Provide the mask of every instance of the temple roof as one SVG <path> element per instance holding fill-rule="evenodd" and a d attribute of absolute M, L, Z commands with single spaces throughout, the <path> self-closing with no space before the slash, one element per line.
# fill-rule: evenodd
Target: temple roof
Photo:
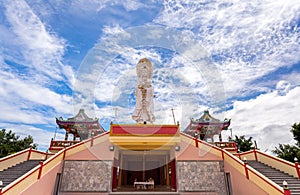
<path fill-rule="evenodd" d="M 192 136 L 201 135 L 202 137 L 211 138 L 215 135 L 220 134 L 222 130 L 227 130 L 230 124 L 230 120 L 226 119 L 223 121 L 220 120 L 215 118 L 210 115 L 208 110 L 205 110 L 202 116 L 198 119 L 191 118 L 190 120 L 190 124 L 188 125 L 184 131 L 184 133 L 188 134 Z"/>
<path fill-rule="evenodd" d="M 223 121 L 220 120 L 215 118 L 210 115 L 208 110 L 205 110 L 202 116 L 198 119 L 191 118 L 191 120 L 190 118 L 192 124 L 197 124 L 201 126 L 212 126 L 210 125 L 223 126 L 225 130 L 230 124 L 230 120 L 226 119 Z"/>
<path fill-rule="evenodd" d="M 84 110 L 85 109 L 80 109 L 78 113 L 73 117 L 69 118 L 65 121 L 62 117 L 56 118 L 56 122 L 59 127 L 59 128 L 64 129 L 69 133 L 73 134 L 75 137 L 79 137 L 85 139 L 89 136 L 89 132 L 93 132 L 93 135 L 96 135 L 105 131 L 103 127 L 99 124 L 98 120 L 100 119 L 96 118 L 92 118 L 88 117 Z"/>
<path fill-rule="evenodd" d="M 77 123 L 98 123 L 98 118 L 92 118 L 88 117 L 84 110 L 85 109 L 80 109 L 78 113 L 73 117 L 69 118 L 66 120 L 65 121 L 62 117 L 56 118 L 56 121 L 59 123 L 70 123 L 68 124 Z"/>

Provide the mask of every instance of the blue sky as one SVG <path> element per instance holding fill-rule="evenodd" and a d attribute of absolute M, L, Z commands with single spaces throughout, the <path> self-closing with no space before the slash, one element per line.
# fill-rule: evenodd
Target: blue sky
<path fill-rule="evenodd" d="M 17 1 L 3 0 L 0 4 L 0 127 L 13 130 L 20 136 L 32 135 L 40 150 L 46 150 L 56 128 L 55 117 L 60 116 L 67 118 L 77 113 L 79 108 L 84 108 L 90 117 L 98 117 L 106 130 L 110 121 L 115 120 L 121 123 L 133 123 L 131 116 L 135 104 L 134 89 L 136 81 L 135 66 L 141 57 L 148 57 L 154 65 L 153 83 L 156 96 L 155 101 L 155 109 L 156 123 L 173 123 L 171 108 L 174 108 L 175 118 L 185 127 L 191 117 L 199 117 L 206 108 L 218 119 L 231 118 L 233 134 L 251 136 L 257 141 L 260 148 L 270 151 L 279 143 L 293 143 L 289 130 L 292 124 L 299 122 L 300 98 L 300 0 L 232 1 L 228 0 L 214 1 L 173 0 L 167 1 L 155 1 L 121 0 L 86 1 L 82 0 L 67 1 L 55 0 L 21 0 Z M 58 129 L 56 139 L 63 139 L 63 131 Z M 223 132 L 224 139 L 228 136 L 230 132 Z M 115 118 L 114 108 L 117 108 L 117 118 Z"/>

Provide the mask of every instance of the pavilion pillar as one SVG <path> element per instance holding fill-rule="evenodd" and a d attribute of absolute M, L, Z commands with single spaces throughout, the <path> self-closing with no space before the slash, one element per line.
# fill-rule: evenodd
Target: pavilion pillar
<path fill-rule="evenodd" d="M 145 181 L 146 181 L 146 173 L 145 172 L 146 168 L 145 163 L 146 165 L 145 159 L 146 161 L 145 154 L 143 154 L 142 165 L 142 180 Z"/>
<path fill-rule="evenodd" d="M 170 186 L 169 173 L 169 165 L 168 161 L 169 161 L 167 154 L 166 156 L 166 160 L 165 158 L 166 162 L 166 169 L 165 167 L 166 175 L 166 185 L 169 186 Z"/>
<path fill-rule="evenodd" d="M 117 159 L 115 157 L 113 163 L 112 183 L 112 191 L 117 191 L 118 180 L 117 175 L 118 164 L 119 164 Z"/>
<path fill-rule="evenodd" d="M 170 162 L 171 176 L 171 189 L 175 191 L 177 190 L 177 186 L 176 183 L 177 185 L 176 178 L 176 163 L 175 158 Z"/>
<path fill-rule="evenodd" d="M 65 141 L 69 140 L 68 139 L 68 132 L 66 130 L 65 137 Z"/>
<path fill-rule="evenodd" d="M 116 185 L 121 186 L 122 184 L 123 170 L 123 154 L 120 154 L 119 157 L 120 161 L 118 165 L 119 165 L 119 176 L 117 182 L 119 183 Z"/>

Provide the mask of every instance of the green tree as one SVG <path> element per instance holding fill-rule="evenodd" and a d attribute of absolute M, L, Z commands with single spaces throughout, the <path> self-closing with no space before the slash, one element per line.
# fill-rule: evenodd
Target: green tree
<path fill-rule="evenodd" d="M 290 145 L 288 144 L 279 144 L 279 146 L 274 148 L 276 149 L 271 152 L 275 153 L 277 156 L 278 157 L 287 160 L 291 162 L 294 162 L 294 158 L 297 157 L 297 159 L 300 159 L 300 152 L 299 147 Z"/>
<path fill-rule="evenodd" d="M 237 146 L 239 150 L 239 151 L 243 152 L 248 151 L 254 148 L 253 146 L 252 137 L 246 138 L 245 135 L 239 136 L 239 138 L 236 134 L 235 136 L 235 139 L 232 140 L 230 137 L 230 139 L 235 142 L 236 142 Z"/>
<path fill-rule="evenodd" d="M 297 143 L 296 144 L 299 148 L 300 146 L 300 123 L 297 124 L 296 122 L 292 127 L 292 129 L 290 130 L 293 135 L 294 139 Z"/>
<path fill-rule="evenodd" d="M 31 147 L 34 149 L 38 148 L 37 147 L 37 144 L 33 143 L 33 139 L 32 136 L 29 135 L 23 139 L 22 139 L 10 130 L 8 131 L 5 130 L 7 129 L 2 129 L 0 132 L 0 158 L 4 157 L 11 154 L 18 152 Z"/>
<path fill-rule="evenodd" d="M 294 161 L 295 156 L 299 161 L 300 159 L 300 123 L 295 123 L 292 127 L 290 131 L 293 135 L 294 140 L 296 141 L 296 145 L 283 144 L 279 144 L 279 146 L 274 148 L 276 149 L 275 150 L 271 151 L 279 157 L 283 159 L 287 160 L 291 162 L 295 162 Z"/>

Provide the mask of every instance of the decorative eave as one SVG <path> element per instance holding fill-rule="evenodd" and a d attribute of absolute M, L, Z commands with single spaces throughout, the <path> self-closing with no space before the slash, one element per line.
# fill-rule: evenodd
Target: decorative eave
<path fill-rule="evenodd" d="M 195 124 L 198 128 L 212 126 L 217 126 L 221 128 L 223 130 L 227 130 L 230 125 L 231 121 L 230 119 L 228 120 L 223 122 L 217 123 L 201 123 L 191 122 L 191 126 L 195 126 Z"/>
<path fill-rule="evenodd" d="M 87 116 L 84 110 L 85 109 L 80 109 L 78 113 L 73 117 L 69 118 L 66 120 L 65 121 L 62 117 L 56 118 L 56 122 L 59 127 L 59 128 L 64 129 L 69 133 L 71 133 L 75 135 L 75 136 L 79 136 L 80 132 L 78 131 L 82 131 L 84 132 L 89 131 L 96 132 L 100 133 L 105 131 L 104 130 L 103 127 L 99 124 L 98 120 L 100 119 L 96 118 L 91 118 Z"/>
<path fill-rule="evenodd" d="M 94 124 L 98 124 L 98 119 L 94 121 L 72 121 L 64 120 L 60 117 L 61 118 L 56 118 L 56 123 L 60 126 L 70 125 L 81 124 L 89 125 Z"/>
<path fill-rule="evenodd" d="M 205 110 L 203 115 L 198 119 L 195 119 L 191 118 L 190 121 L 190 128 L 194 127 L 199 128 L 211 126 L 217 126 L 221 129 L 219 130 L 227 130 L 230 125 L 231 119 L 225 119 L 224 121 L 220 121 L 220 120 L 215 118 L 210 115 L 208 110 Z"/>
<path fill-rule="evenodd" d="M 124 125 L 112 124 L 110 128 L 110 141 L 116 145 L 120 147 L 125 149 L 140 150 L 151 150 L 159 148 L 164 149 L 172 147 L 180 142 L 180 133 L 178 125 L 146 125 L 140 124 L 128 125 Z"/>
<path fill-rule="evenodd" d="M 56 121 L 60 122 L 58 123 L 67 124 L 83 124 L 98 123 L 99 118 L 92 118 L 88 117 L 84 110 L 85 109 L 80 109 L 78 113 L 73 117 L 71 117 L 66 120 L 65 121 L 62 117 L 56 118 Z"/>

